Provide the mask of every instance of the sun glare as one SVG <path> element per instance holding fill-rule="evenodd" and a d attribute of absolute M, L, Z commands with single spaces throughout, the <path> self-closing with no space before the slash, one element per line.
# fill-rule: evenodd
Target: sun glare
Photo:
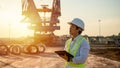
<path fill-rule="evenodd" d="M 20 22 L 23 18 L 21 14 L 13 12 L 7 12 L 3 11 L 5 12 L 0 13 L 0 18 L 1 20 L 0 21 L 2 25 L 1 26 L 3 25 L 7 27 L 8 28 L 4 28 L 8 31 L 6 32 L 10 33 L 10 36 L 13 37 L 21 37 L 25 36 L 32 35 L 32 33 L 28 28 L 28 26 L 29 24 L 25 22 Z M 9 35 L 8 33 L 7 37 L 9 37 Z"/>
<path fill-rule="evenodd" d="M 28 29 L 28 23 L 15 23 L 11 24 L 11 36 L 14 37 L 21 37 L 32 36 L 33 32 L 32 31 Z"/>

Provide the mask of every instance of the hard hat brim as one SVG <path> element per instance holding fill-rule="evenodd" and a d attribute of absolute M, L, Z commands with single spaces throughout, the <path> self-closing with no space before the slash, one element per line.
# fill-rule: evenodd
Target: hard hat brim
<path fill-rule="evenodd" d="M 77 25 L 71 22 L 66 22 L 70 25 L 74 25 L 77 26 Z"/>
<path fill-rule="evenodd" d="M 72 24 L 76 26 L 77 26 L 77 25 L 71 22 L 66 22 L 70 25 L 72 25 Z M 82 28 L 78 26 L 81 30 L 82 29 L 83 32 L 85 30 L 83 29 Z"/>
<path fill-rule="evenodd" d="M 74 24 L 71 22 L 67 22 L 67 24 L 72 25 L 70 24 Z"/>

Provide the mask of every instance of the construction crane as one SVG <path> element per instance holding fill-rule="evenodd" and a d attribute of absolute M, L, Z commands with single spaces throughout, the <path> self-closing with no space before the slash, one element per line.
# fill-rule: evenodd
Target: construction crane
<path fill-rule="evenodd" d="M 60 30 L 59 22 L 60 24 L 60 22 L 58 18 L 59 18 L 60 15 L 61 17 L 61 13 L 60 0 L 53 0 L 52 7 L 53 8 L 48 8 L 48 5 L 41 5 L 42 8 L 36 8 L 36 6 L 33 0 L 21 0 L 22 2 L 22 15 L 26 17 L 20 21 L 23 22 L 27 20 L 30 21 L 27 23 L 30 23 L 29 29 L 34 30 L 34 43 L 32 44 L 33 43 L 27 44 L 13 44 L 9 45 L 1 44 L 0 47 L 0 54 L 5 54 L 3 55 L 11 53 L 16 55 L 20 55 L 22 53 L 30 54 L 34 54 L 38 53 L 37 54 L 45 51 L 45 45 L 50 46 L 54 46 L 61 45 L 61 43 L 64 44 L 61 42 L 61 38 L 60 40 L 59 36 L 54 35 L 54 31 L 56 30 Z M 47 17 L 46 13 L 51 13 L 49 17 Z M 42 15 L 40 14 L 41 12 L 43 14 L 43 18 Z"/>
<path fill-rule="evenodd" d="M 52 7 L 53 8 L 48 8 L 48 5 L 42 5 L 41 4 L 42 8 L 36 8 L 36 6 L 33 0 L 22 0 L 22 15 L 26 17 L 21 21 L 29 20 L 31 22 L 28 22 L 32 25 L 29 26 L 29 29 L 34 30 L 34 44 L 43 43 L 43 44 L 51 46 L 56 43 L 57 46 L 59 44 L 55 42 L 60 38 L 58 36 L 54 35 L 54 31 L 56 30 L 60 30 L 59 22 L 60 24 L 60 22 L 58 18 L 59 18 L 60 15 L 61 17 L 61 13 L 60 0 L 53 0 Z M 46 13 L 51 13 L 50 17 L 48 17 L 47 18 Z M 44 14 L 43 17 L 39 14 L 42 13 Z"/>

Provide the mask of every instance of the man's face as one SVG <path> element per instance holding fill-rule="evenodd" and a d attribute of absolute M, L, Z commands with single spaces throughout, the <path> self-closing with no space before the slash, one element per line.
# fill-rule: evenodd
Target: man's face
<path fill-rule="evenodd" d="M 79 29 L 77 29 L 75 25 L 71 24 L 70 26 L 70 30 L 69 31 L 70 35 L 74 36 L 78 35 Z"/>

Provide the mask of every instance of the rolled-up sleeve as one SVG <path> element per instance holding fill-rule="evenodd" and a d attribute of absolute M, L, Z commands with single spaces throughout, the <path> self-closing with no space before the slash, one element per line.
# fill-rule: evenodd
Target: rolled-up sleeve
<path fill-rule="evenodd" d="M 77 56 L 72 59 L 73 63 L 80 64 L 85 63 L 85 61 L 86 61 L 90 50 L 90 46 L 86 40 L 84 40 L 80 46 L 76 55 Z"/>

